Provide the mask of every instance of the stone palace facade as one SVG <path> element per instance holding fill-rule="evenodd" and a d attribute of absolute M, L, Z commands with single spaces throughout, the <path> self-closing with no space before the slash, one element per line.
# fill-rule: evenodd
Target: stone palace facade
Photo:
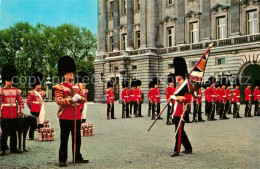
<path fill-rule="evenodd" d="M 189 72 L 203 54 L 210 43 L 214 43 L 210 56 L 205 74 L 205 78 L 212 76 L 218 77 L 222 75 L 232 78 L 238 75 L 252 77 L 252 82 L 257 76 L 260 77 L 260 0 L 98 0 L 98 52 L 94 63 L 95 69 L 95 102 L 105 102 L 106 82 L 111 79 L 115 82 L 114 89 L 117 100 L 120 97 L 122 89 L 121 84 L 124 77 L 130 82 L 135 77 L 142 80 L 142 90 L 147 101 L 148 82 L 154 77 L 158 75 L 161 79 L 161 84 L 160 86 L 162 98 L 164 98 L 165 88 L 167 87 L 166 78 L 167 74 L 174 71 L 172 61 L 174 57 L 183 56 L 186 60 Z"/>

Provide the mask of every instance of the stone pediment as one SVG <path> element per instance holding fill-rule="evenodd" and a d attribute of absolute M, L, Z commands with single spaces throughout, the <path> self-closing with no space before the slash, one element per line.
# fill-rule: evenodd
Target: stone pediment
<path fill-rule="evenodd" d="M 163 23 L 166 22 L 178 20 L 176 19 L 178 18 L 171 16 L 168 15 L 165 17 L 164 18 L 161 22 Z"/>
<path fill-rule="evenodd" d="M 213 12 L 217 12 L 219 9 L 220 7 L 222 10 L 226 10 L 226 9 L 230 8 L 230 6 L 226 4 L 220 3 L 218 3 L 212 7 L 211 10 Z"/>
<path fill-rule="evenodd" d="M 196 18 L 197 17 L 203 13 L 193 10 L 189 10 L 191 11 L 188 11 L 185 15 L 186 18 L 189 18 L 193 16 L 193 14 Z"/>
<path fill-rule="evenodd" d="M 260 0 L 243 0 L 239 3 L 242 5 L 249 5 L 250 2 L 252 2 L 252 4 L 259 4 Z"/>

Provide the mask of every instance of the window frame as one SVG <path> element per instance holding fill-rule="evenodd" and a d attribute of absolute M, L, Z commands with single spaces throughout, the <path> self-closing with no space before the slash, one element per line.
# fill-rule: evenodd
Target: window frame
<path fill-rule="evenodd" d="M 175 45 L 175 27 L 174 26 L 170 26 L 166 28 L 167 34 L 166 33 L 167 39 L 166 37 L 167 41 L 167 47 L 174 47 Z M 172 30 L 171 34 L 169 34 L 169 30 Z M 170 42 L 173 44 L 171 45 L 170 46 Z M 171 41 L 170 41 L 170 37 L 171 37 Z"/>
<path fill-rule="evenodd" d="M 247 35 L 253 35 L 259 33 L 259 28 L 257 27 L 259 27 L 258 23 L 259 25 L 258 20 L 259 20 L 258 17 L 258 13 L 257 9 L 254 9 L 246 11 L 246 31 Z M 254 22 L 253 31 L 254 29 L 253 33 L 250 33 L 250 29 L 249 25 L 250 27 L 250 22 Z M 254 13 L 256 14 L 256 18 L 250 19 L 249 18 L 250 13 Z"/>
<path fill-rule="evenodd" d="M 135 11 L 138 12 L 140 11 L 140 6 L 141 8 L 140 4 L 140 0 L 135 0 Z"/>
<path fill-rule="evenodd" d="M 193 21 L 195 22 L 190 22 L 189 25 L 190 41 L 191 44 L 199 43 L 199 22 L 197 21 Z M 196 32 L 195 36 L 196 35 L 197 35 L 195 39 L 196 40 L 198 41 L 194 42 L 196 41 L 192 41 L 194 40 L 193 37 L 194 32 Z M 193 25 L 196 24 L 197 24 L 197 29 L 193 29 Z"/>
<path fill-rule="evenodd" d="M 121 42 L 122 42 L 121 46 L 121 50 L 125 51 L 127 47 L 127 33 L 123 33 L 122 35 L 121 33 Z"/>
<path fill-rule="evenodd" d="M 114 16 L 114 12 L 113 14 L 114 10 L 114 2 L 112 1 L 110 2 L 109 3 L 109 19 L 112 19 Z"/>
<path fill-rule="evenodd" d="M 216 18 L 216 34 L 217 32 L 216 36 L 216 39 L 223 39 L 227 38 L 227 20 L 225 16 L 220 16 Z M 224 19 L 224 24 L 219 25 L 221 24 L 219 24 L 221 19 Z M 222 31 L 222 36 L 224 37 L 220 37 L 221 33 L 220 35 L 220 31 Z"/>
<path fill-rule="evenodd" d="M 139 30 L 135 32 L 135 47 L 136 49 L 140 49 L 141 45 L 141 35 L 140 30 Z M 139 38 L 138 36 L 139 33 Z"/>
<path fill-rule="evenodd" d="M 113 52 L 114 48 L 114 40 L 113 36 L 110 36 L 109 39 L 109 52 Z"/>
<path fill-rule="evenodd" d="M 126 15 L 127 13 L 127 0 L 123 0 L 121 1 L 122 5 L 121 4 L 122 7 L 122 15 Z"/>

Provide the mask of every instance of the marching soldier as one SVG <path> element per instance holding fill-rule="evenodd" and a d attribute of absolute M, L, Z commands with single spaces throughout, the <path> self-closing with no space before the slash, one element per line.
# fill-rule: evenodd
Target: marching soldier
<path fill-rule="evenodd" d="M 76 66 L 74 60 L 69 56 L 63 56 L 58 62 L 58 72 L 60 76 L 64 77 L 64 82 L 54 86 L 53 89 L 55 93 L 55 100 L 59 107 L 60 108 L 57 115 L 59 119 L 60 127 L 60 138 L 59 161 L 59 167 L 63 167 L 67 166 L 68 142 L 70 131 L 72 136 L 72 149 L 76 152 L 75 157 L 73 152 L 73 159 L 75 159 L 75 163 L 88 163 L 89 161 L 83 159 L 80 152 L 81 142 L 81 131 L 80 133 L 81 125 L 81 120 L 80 103 L 85 102 L 85 98 L 81 91 L 79 84 L 74 84 L 73 79 L 74 79 L 74 75 L 76 71 Z M 76 133 L 74 133 L 75 128 L 75 119 L 76 121 Z M 75 141 L 76 146 L 73 145 Z M 76 135 L 76 139 L 75 136 L 73 136 Z"/>
<path fill-rule="evenodd" d="M 81 118 L 81 122 L 84 123 L 86 122 L 87 106 L 87 100 L 88 90 L 86 88 L 86 83 L 88 79 L 89 78 L 87 73 L 83 71 L 82 71 L 80 72 L 79 72 L 77 76 L 77 80 L 81 88 L 82 94 L 83 94 L 85 98 L 85 102 L 80 103 Z"/>
<path fill-rule="evenodd" d="M 0 156 L 4 156 L 6 152 L 9 148 L 7 145 L 7 140 L 9 135 L 10 137 L 10 147 L 11 153 L 23 153 L 17 149 L 17 133 L 16 135 L 18 118 L 22 118 L 23 116 L 24 103 L 21 94 L 21 90 L 18 89 L 12 86 L 16 75 L 16 68 L 13 66 L 8 64 L 3 66 L 1 74 L 2 78 L 2 80 L 5 85 L 0 91 L 0 110 L 1 108 L 0 119 L 2 132 L 1 149 Z M 18 108 L 17 104 L 18 106 L 19 104 L 19 110 Z"/>
<path fill-rule="evenodd" d="M 209 83 L 211 82 L 207 81 L 206 81 L 204 85 L 205 91 L 204 90 L 205 102 L 205 115 L 208 116 L 209 116 L 211 109 L 212 103 L 210 93 L 210 87 Z"/>
<path fill-rule="evenodd" d="M 36 72 L 31 76 L 30 81 L 30 85 L 35 89 L 28 92 L 27 101 L 27 106 L 29 107 L 31 114 L 37 117 L 38 118 L 40 114 L 41 108 L 44 101 L 45 93 L 41 88 L 44 78 L 41 72 Z M 34 131 L 37 127 L 35 126 L 34 128 L 30 128 L 29 133 L 29 140 L 33 140 L 34 138 Z M 40 121 L 38 120 L 38 129 L 42 128 L 45 115 L 44 115 Z"/>
<path fill-rule="evenodd" d="M 190 142 L 184 130 L 185 121 L 182 121 L 178 131 L 176 136 L 176 140 L 175 144 L 174 153 L 170 156 L 174 157 L 179 155 L 181 145 L 182 143 L 185 149 L 182 153 L 191 154 L 192 152 L 192 147 Z M 176 101 L 178 102 L 177 105 L 176 111 L 174 115 L 175 126 L 175 130 L 176 132 L 180 121 L 181 120 L 182 120 L 181 117 L 185 110 L 184 109 L 187 103 L 191 102 L 190 97 L 186 95 L 188 94 L 185 92 L 188 92 L 187 89 L 184 91 L 179 93 L 179 94 Z M 174 58 L 173 65 L 174 63 L 176 81 L 180 84 L 184 81 L 187 75 L 187 68 L 185 60 L 181 57 L 176 57 L 178 58 Z M 178 85 L 176 89 L 177 90 L 178 89 Z"/>
<path fill-rule="evenodd" d="M 231 111 L 231 99 L 232 99 L 230 87 L 231 85 L 230 81 L 228 80 L 227 84 L 226 95 L 227 98 L 225 110 L 226 114 L 232 114 Z"/>
<path fill-rule="evenodd" d="M 155 111 L 157 112 L 157 116 L 158 116 L 160 112 L 160 107 L 161 99 L 159 86 L 160 80 L 156 77 L 154 78 L 153 79 L 154 88 L 151 92 L 153 105 L 152 108 L 152 120 L 156 119 L 155 118 Z M 159 116 L 158 119 L 163 120 L 161 119 L 164 119 Z"/>
<path fill-rule="evenodd" d="M 202 114 L 201 110 L 202 104 L 202 95 L 201 86 L 198 87 L 200 87 L 198 92 L 197 97 L 193 97 L 193 109 L 194 107 L 193 116 L 193 122 L 200 122 L 204 122 L 206 121 L 202 119 Z M 198 117 L 198 121 L 196 119 L 196 117 Z"/>
<path fill-rule="evenodd" d="M 216 115 L 219 115 L 219 112 L 220 108 L 219 110 L 220 106 L 219 102 L 220 98 L 220 95 L 221 85 L 219 81 L 218 80 L 215 84 L 216 91 L 215 89 L 216 97 L 215 103 L 216 107 Z"/>
<path fill-rule="evenodd" d="M 260 102 L 260 96 L 259 87 L 259 83 L 260 81 L 259 80 L 255 80 L 255 83 L 254 96 L 255 107 L 254 116 L 260 116 L 260 106 L 259 108 L 260 104 L 259 106 Z"/>
<path fill-rule="evenodd" d="M 153 81 L 149 82 L 149 85 L 148 98 L 149 105 L 148 110 L 148 117 L 151 117 L 152 105 L 152 99 L 151 92 L 154 88 L 153 82 L 151 82 Z"/>
<path fill-rule="evenodd" d="M 130 93 L 128 89 L 129 83 L 128 81 L 124 80 L 123 80 L 122 84 L 123 90 L 121 94 L 122 104 L 122 118 L 132 118 L 129 115 L 129 109 L 130 97 Z"/>
<path fill-rule="evenodd" d="M 216 96 L 215 83 L 215 79 L 214 77 L 210 77 L 208 80 L 210 83 L 210 87 L 209 91 L 210 95 L 210 99 L 211 103 L 210 108 L 210 115 L 208 116 L 208 120 L 218 120 L 216 119 L 215 118 L 215 105 L 217 97 Z"/>
<path fill-rule="evenodd" d="M 137 80 L 136 84 L 137 86 L 136 93 L 137 99 L 138 113 L 136 116 L 139 117 L 143 117 L 141 113 L 143 100 L 142 96 L 142 92 L 140 88 L 142 83 L 141 80 Z"/>
<path fill-rule="evenodd" d="M 222 78 L 220 84 L 221 84 L 221 88 L 219 92 L 219 112 L 220 118 L 218 119 L 222 120 L 227 119 L 230 119 L 226 117 L 225 107 L 226 103 L 226 98 L 227 100 L 226 93 L 226 89 L 225 91 L 226 85 L 226 79 L 224 78 Z"/>
<path fill-rule="evenodd" d="M 247 82 L 247 86 L 245 90 L 245 99 L 244 99 L 246 104 L 245 113 L 245 117 L 253 117 L 251 114 L 252 100 L 251 85 L 251 80 L 248 80 Z"/>
<path fill-rule="evenodd" d="M 136 117 L 137 111 L 137 101 L 136 90 L 135 92 L 137 85 L 136 79 L 135 81 L 134 79 L 131 83 L 130 98 L 130 115 L 132 115 L 132 111 L 134 108 L 134 114 Z"/>
<path fill-rule="evenodd" d="M 239 113 L 240 109 L 240 93 L 239 89 L 240 85 L 239 78 L 237 77 L 234 79 L 233 86 L 235 89 L 233 92 L 233 118 L 242 118 Z"/>
<path fill-rule="evenodd" d="M 114 98 L 115 94 L 114 96 L 113 85 L 113 81 L 108 81 L 107 83 L 107 87 L 108 89 L 106 93 L 107 105 L 107 119 L 117 119 L 114 116 Z"/>
<path fill-rule="evenodd" d="M 168 105 L 167 116 L 167 120 L 166 125 L 171 125 L 170 119 L 172 117 L 170 117 L 173 112 L 174 106 L 174 100 L 172 100 L 171 101 L 170 96 L 174 94 L 175 90 L 175 75 L 172 73 L 168 75 L 167 78 L 167 82 L 169 86 L 166 90 L 166 96 L 167 102 L 171 102 Z M 174 122 L 172 119 L 171 121 Z"/>

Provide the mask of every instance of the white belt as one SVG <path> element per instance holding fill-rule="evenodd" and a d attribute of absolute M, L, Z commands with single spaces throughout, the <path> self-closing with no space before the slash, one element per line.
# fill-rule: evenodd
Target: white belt
<path fill-rule="evenodd" d="M 198 95 L 199 98 L 201 95 Z"/>
<path fill-rule="evenodd" d="M 129 95 L 132 96 L 136 96 L 134 95 Z"/>
<path fill-rule="evenodd" d="M 33 103 L 38 104 L 40 104 L 40 102 L 37 102 L 33 101 Z"/>
<path fill-rule="evenodd" d="M 161 97 L 158 95 L 154 96 L 157 97 Z"/>
<path fill-rule="evenodd" d="M 249 95 L 247 96 L 251 96 L 253 95 Z"/>
<path fill-rule="evenodd" d="M 108 97 L 111 98 L 115 98 L 113 97 Z"/>
<path fill-rule="evenodd" d="M 256 95 L 259 96 L 260 96 L 260 95 Z"/>
<path fill-rule="evenodd" d="M 235 96 L 239 98 L 241 97 L 239 96 Z"/>
<path fill-rule="evenodd" d="M 222 97 L 226 97 L 228 96 L 224 96 Z"/>
<path fill-rule="evenodd" d="M 16 104 L 3 104 L 3 106 L 7 106 L 12 107 L 16 106 Z"/>
<path fill-rule="evenodd" d="M 136 96 L 139 97 L 141 97 L 141 95 Z"/>
<path fill-rule="evenodd" d="M 130 97 L 128 96 L 123 96 L 126 97 Z"/>
<path fill-rule="evenodd" d="M 210 95 L 214 97 L 217 95 Z"/>

